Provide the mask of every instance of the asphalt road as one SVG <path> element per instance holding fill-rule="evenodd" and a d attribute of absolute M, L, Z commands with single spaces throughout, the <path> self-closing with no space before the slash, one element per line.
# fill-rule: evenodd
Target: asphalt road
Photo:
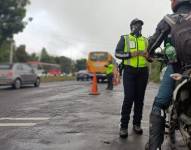
<path fill-rule="evenodd" d="M 148 130 L 149 124 L 148 119 L 153 100 L 158 88 L 157 84 L 150 83 L 147 88 L 142 125 L 144 132 L 143 136 L 138 136 L 133 133 L 131 123 L 129 126 L 129 138 L 125 140 L 120 139 L 118 135 L 119 130 L 120 114 L 121 106 L 123 98 L 123 90 L 122 85 L 115 87 L 113 92 L 105 90 L 107 84 L 99 84 L 98 88 L 100 93 L 98 96 L 92 96 L 88 94 L 91 86 L 90 82 L 83 82 L 69 81 L 67 82 L 44 83 L 38 88 L 28 86 L 18 90 L 14 90 L 7 87 L 0 87 L 0 150 L 128 150 L 144 150 L 144 146 L 148 138 Z M 183 149 L 183 144 L 181 143 L 178 145 Z"/>

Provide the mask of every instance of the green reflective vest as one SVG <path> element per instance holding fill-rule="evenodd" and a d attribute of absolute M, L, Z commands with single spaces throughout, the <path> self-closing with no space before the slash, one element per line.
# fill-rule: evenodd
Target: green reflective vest
<path fill-rule="evenodd" d="M 109 75 L 107 74 L 112 74 L 114 69 L 114 65 L 113 64 L 109 64 L 106 69 L 106 74 Z"/>
<path fill-rule="evenodd" d="M 124 50 L 125 53 L 138 51 L 141 52 L 146 52 L 148 47 L 148 41 L 145 37 L 141 36 L 140 37 L 136 37 L 130 34 L 125 36 L 124 37 L 125 41 L 125 45 Z M 147 61 L 145 57 L 141 56 L 136 56 L 138 57 L 134 57 L 127 59 L 124 60 L 124 65 L 128 65 L 134 67 L 146 67 L 147 65 Z"/>

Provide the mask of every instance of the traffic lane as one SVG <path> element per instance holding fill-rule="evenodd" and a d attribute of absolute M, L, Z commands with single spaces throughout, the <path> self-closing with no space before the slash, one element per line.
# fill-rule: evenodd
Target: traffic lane
<path fill-rule="evenodd" d="M 79 92 L 85 90 L 84 85 L 89 83 L 66 82 L 61 82 L 63 83 L 52 83 L 42 84 L 40 88 L 23 88 L 19 90 L 11 90 L 8 88 L 3 88 L 0 92 L 1 99 L 0 103 L 1 111 L 1 117 L 20 118 L 24 118 L 39 117 L 39 116 L 44 117 L 50 117 L 50 118 L 57 115 L 59 110 L 59 108 L 53 108 L 49 107 L 49 103 L 52 103 L 52 101 L 62 101 L 64 98 L 71 97 L 76 94 L 81 93 Z M 25 137 L 27 133 L 27 135 L 28 139 L 33 140 L 32 136 L 38 134 L 39 133 L 32 128 L 27 128 L 23 127 L 20 131 L 18 127 L 0 127 L 1 135 L 0 137 L 1 141 L 0 143 L 4 143 L 5 144 L 1 144 L 1 148 L 0 149 L 13 149 L 10 147 L 15 147 L 13 141 L 15 140 L 11 141 L 13 136 L 13 140 L 16 135 L 16 140 L 20 133 L 21 133 L 22 137 L 21 138 Z M 5 120 L 1 120 L 0 122 L 3 123 L 30 123 L 30 120 L 24 120 L 20 121 L 20 120 L 15 121 Z M 22 149 L 26 149 L 23 147 L 17 149 Z M 9 148 L 4 148 L 7 147 L 10 146 Z M 39 121 L 36 122 L 39 123 Z"/>
<path fill-rule="evenodd" d="M 135 135 L 132 131 L 132 122 L 129 126 L 129 138 L 126 140 L 122 140 L 118 137 L 121 105 L 123 100 L 123 90 L 122 85 L 115 87 L 114 91 L 109 91 L 105 90 L 106 84 L 99 84 L 99 90 L 101 94 L 98 96 L 93 96 L 89 95 L 90 83 L 86 82 L 64 82 L 60 83 L 43 84 L 39 90 L 35 89 L 31 91 L 30 89 L 22 89 L 25 96 L 15 95 L 18 99 L 29 97 L 30 98 L 22 103 L 19 103 L 17 109 L 15 109 L 14 113 L 7 115 L 7 117 L 46 117 L 50 119 L 42 121 L 22 120 L 15 122 L 36 123 L 36 126 L 26 127 L 0 127 L 0 143 L 2 143 L 0 150 L 7 146 L 7 149 L 14 149 L 19 150 L 28 149 L 43 150 L 41 149 L 53 150 L 51 149 L 60 150 L 81 150 L 92 149 L 114 150 L 118 149 L 123 150 L 127 149 L 138 150 L 144 149 L 144 146 L 148 138 L 148 119 L 152 102 L 158 88 L 158 86 L 154 84 L 149 84 L 146 94 L 143 121 L 144 134 L 140 136 Z M 6 122 L 8 120 L 2 120 Z"/>
<path fill-rule="evenodd" d="M 123 147 L 118 137 L 119 112 L 121 105 L 122 91 L 121 87 L 117 89 L 113 92 L 105 91 L 105 84 L 99 85 L 101 93 L 101 95 L 97 97 L 90 96 L 88 93 L 91 84 L 82 82 L 77 83 L 70 82 L 68 83 L 55 83 L 42 85 L 40 89 L 26 88 L 20 90 L 12 91 L 7 90 L 3 91 L 4 97 L 2 97 L 5 101 L 8 100 L 7 104 L 16 106 L 11 99 L 7 98 L 7 94 L 12 95 L 11 97 L 14 97 L 14 102 L 18 101 L 17 106 L 12 112 L 5 115 L 8 117 L 37 117 L 41 116 L 51 118 L 47 121 L 37 122 L 38 124 L 33 127 L 26 127 L 20 128 L 16 127 L 0 128 L 1 134 L 1 141 L 7 141 L 1 147 L 5 147 L 9 145 L 17 149 L 25 149 L 24 143 L 27 143 L 29 149 L 40 149 L 44 148 L 47 149 L 51 148 L 60 149 L 87 149 L 91 147 L 91 149 L 99 149 L 97 148 L 105 149 L 109 148 L 114 143 L 119 143 L 118 146 Z M 22 120 L 25 123 L 31 122 Z M 20 120 L 15 122 L 21 122 Z"/>
<path fill-rule="evenodd" d="M 86 88 L 86 84 L 91 84 L 87 82 L 82 83 L 76 82 L 71 82 L 67 81 L 65 82 L 44 83 L 38 88 L 35 88 L 31 86 L 26 86 L 21 89 L 17 90 L 14 90 L 9 87 L 1 87 L 0 92 L 0 117 L 9 116 L 19 116 L 23 114 L 31 115 L 34 111 L 39 109 L 44 106 L 48 106 L 49 105 L 49 101 L 54 100 L 55 100 L 60 97 L 64 98 L 70 97 L 73 91 L 77 91 L 84 85 Z"/>

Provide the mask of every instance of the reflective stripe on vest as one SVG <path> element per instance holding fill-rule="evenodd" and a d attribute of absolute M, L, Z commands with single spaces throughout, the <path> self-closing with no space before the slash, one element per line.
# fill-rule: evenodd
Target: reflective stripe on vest
<path fill-rule="evenodd" d="M 124 52 L 126 53 L 129 52 L 133 52 L 137 51 L 142 52 L 146 52 L 148 45 L 148 40 L 142 36 L 137 38 L 133 36 L 130 34 L 131 35 L 124 36 L 125 42 Z M 136 56 L 138 57 L 133 57 L 129 59 L 125 59 L 124 61 L 124 65 L 128 65 L 134 67 L 146 67 L 147 65 L 147 61 L 145 57 L 141 56 Z"/>

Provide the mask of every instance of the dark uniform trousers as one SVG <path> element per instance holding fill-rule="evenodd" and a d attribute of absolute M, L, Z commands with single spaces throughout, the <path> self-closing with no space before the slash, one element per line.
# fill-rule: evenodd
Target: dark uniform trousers
<path fill-rule="evenodd" d="M 113 88 L 113 73 L 109 74 L 107 74 L 108 84 L 107 89 L 108 89 L 112 90 Z"/>
<path fill-rule="evenodd" d="M 123 76 L 124 95 L 124 99 L 122 107 L 121 116 L 121 128 L 127 129 L 130 118 L 131 109 L 134 102 L 134 108 L 133 125 L 137 125 L 140 126 L 141 124 L 142 116 L 144 101 L 145 92 L 148 80 L 149 70 L 148 72 L 148 67 L 140 68 L 136 68 L 129 66 L 125 66 Z"/>

